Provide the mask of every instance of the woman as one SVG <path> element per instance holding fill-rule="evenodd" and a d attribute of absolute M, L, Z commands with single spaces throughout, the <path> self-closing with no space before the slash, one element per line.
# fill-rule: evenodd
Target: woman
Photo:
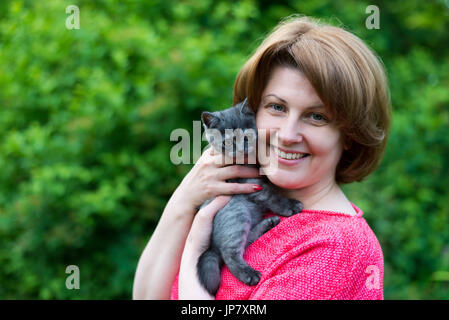
<path fill-rule="evenodd" d="M 305 207 L 302 212 L 287 218 L 282 217 L 279 224 L 250 245 L 246 250 L 244 258 L 253 267 L 263 275 L 256 286 L 246 286 L 231 275 L 227 267 L 223 267 L 221 285 L 215 297 L 210 296 L 199 284 L 195 269 L 198 258 L 208 245 L 214 216 L 229 200 L 231 194 L 257 192 L 258 186 L 226 183 L 226 179 L 238 177 L 258 177 L 258 170 L 235 165 L 229 166 L 219 165 L 211 149 L 206 150 L 172 196 L 139 262 L 134 283 L 134 298 L 141 299 L 214 299 L 383 299 L 383 256 L 378 240 L 362 216 L 363 212 L 346 198 L 339 185 L 363 179 L 376 169 L 384 151 L 390 124 L 391 109 L 386 78 L 381 62 L 361 40 L 345 30 L 324 24 L 308 17 L 293 17 L 280 23 L 259 47 L 238 74 L 234 89 L 234 105 L 246 98 L 256 113 L 257 129 L 276 136 L 274 140 L 267 137 L 270 161 L 265 168 L 271 182 L 284 189 L 288 196 L 301 201 Z M 195 208 L 209 198 L 216 196 L 215 200 L 196 214 Z M 290 153 L 300 153 L 302 157 L 292 161 Z"/>

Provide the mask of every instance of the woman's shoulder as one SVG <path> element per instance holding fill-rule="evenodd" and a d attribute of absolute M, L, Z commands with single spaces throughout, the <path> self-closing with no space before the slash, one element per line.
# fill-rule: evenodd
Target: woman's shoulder
<path fill-rule="evenodd" d="M 354 217 L 341 218 L 343 217 L 323 220 L 320 230 L 316 235 L 317 239 L 322 239 L 329 243 L 333 244 L 347 251 L 353 252 L 358 254 L 372 252 L 373 250 L 381 252 L 380 244 L 375 234 L 365 219 L 361 215 L 359 211 Z"/>

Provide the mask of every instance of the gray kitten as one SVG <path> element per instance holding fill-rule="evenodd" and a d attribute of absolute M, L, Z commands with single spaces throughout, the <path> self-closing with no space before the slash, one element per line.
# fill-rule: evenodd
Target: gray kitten
<path fill-rule="evenodd" d="M 243 258 L 244 249 L 266 232 L 278 224 L 281 220 L 277 215 L 263 220 L 264 213 L 268 210 L 287 217 L 302 211 L 302 203 L 296 200 L 284 198 L 281 194 L 281 190 L 266 178 L 262 178 L 240 178 L 227 180 L 227 182 L 247 183 L 258 184 L 264 188 L 260 191 L 249 194 L 240 194 L 234 195 L 228 204 L 217 213 L 214 219 L 210 247 L 200 256 L 197 267 L 200 282 L 210 294 L 215 295 L 219 287 L 221 278 L 221 267 L 224 262 L 234 276 L 247 285 L 255 285 L 259 282 L 261 274 L 249 266 Z M 203 124 L 206 129 L 207 140 L 216 151 L 235 159 L 236 156 L 255 154 L 256 148 L 257 131 L 255 116 L 245 98 L 243 102 L 222 111 L 212 112 L 202 112 L 202 118 Z M 225 129 L 243 129 L 236 133 L 234 138 L 226 134 Z M 209 134 L 215 130 L 220 133 L 219 137 Z M 209 203 L 214 199 L 210 199 L 202 204 L 201 208 Z"/>

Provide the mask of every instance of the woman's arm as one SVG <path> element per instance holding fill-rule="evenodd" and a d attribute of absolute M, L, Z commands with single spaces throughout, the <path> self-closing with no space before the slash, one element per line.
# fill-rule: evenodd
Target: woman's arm
<path fill-rule="evenodd" d="M 213 220 L 216 213 L 226 205 L 230 201 L 231 197 L 227 196 L 220 196 L 216 198 L 209 204 L 198 212 L 192 224 L 191 229 L 188 235 L 182 256 L 179 277 L 178 289 L 179 295 L 179 299 L 210 300 L 214 299 L 215 297 L 209 294 L 200 283 L 197 274 L 197 266 L 198 260 L 202 253 L 208 249 L 213 226 Z"/>
<path fill-rule="evenodd" d="M 206 150 L 189 173 L 178 187 L 170 199 L 152 235 L 139 260 L 134 280 L 133 299 L 169 299 L 172 285 L 180 266 L 181 258 L 185 243 L 198 207 L 208 199 L 222 194 L 255 193 L 254 184 L 225 183 L 225 180 L 240 177 L 260 177 L 257 169 L 238 165 L 228 166 L 220 165 L 217 158 L 222 156 L 213 153 L 212 148 Z"/>
<path fill-rule="evenodd" d="M 169 299 L 172 283 L 175 278 L 179 268 L 179 263 L 187 235 L 191 225 L 195 212 L 194 208 L 189 208 L 178 202 L 175 195 L 168 203 L 152 235 L 139 260 L 134 280 L 133 293 L 133 299 Z"/>

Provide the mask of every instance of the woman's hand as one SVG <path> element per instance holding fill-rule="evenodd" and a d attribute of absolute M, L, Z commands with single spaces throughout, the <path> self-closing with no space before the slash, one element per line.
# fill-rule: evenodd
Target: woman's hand
<path fill-rule="evenodd" d="M 209 247 L 213 224 L 213 220 L 217 212 L 225 206 L 230 201 L 231 197 L 229 196 L 219 196 L 206 206 L 198 211 L 193 221 L 191 228 L 187 237 L 181 261 L 179 277 L 179 299 L 202 299 L 206 300 L 211 299 L 215 299 L 200 284 L 197 274 L 197 263 L 200 256 Z"/>
<path fill-rule="evenodd" d="M 190 172 L 186 175 L 182 182 L 178 187 L 173 195 L 175 202 L 190 209 L 196 209 L 208 199 L 221 195 L 227 195 L 258 192 L 257 186 L 253 184 L 231 183 L 226 182 L 227 179 L 238 178 L 252 178 L 261 177 L 258 169 L 240 165 L 225 165 L 222 154 L 214 153 L 213 148 L 205 150 Z"/>
<path fill-rule="evenodd" d="M 217 202 L 223 204 L 220 199 L 212 201 L 207 207 L 209 211 L 202 211 L 205 207 L 198 212 L 198 207 L 208 199 L 221 195 L 257 192 L 253 184 L 227 183 L 226 179 L 260 177 L 258 169 L 239 165 L 224 166 L 221 162 L 222 154 L 213 154 L 212 147 L 204 152 L 193 168 L 183 180 L 169 200 L 153 233 L 139 260 L 134 281 L 133 298 L 138 299 L 169 299 L 173 282 L 180 268 L 181 258 L 185 250 L 186 254 L 183 261 L 192 260 L 185 264 L 189 269 L 184 268 L 184 273 L 192 275 L 184 278 L 193 280 L 195 285 L 188 285 L 184 287 L 191 288 L 199 286 L 196 275 L 196 262 L 200 254 L 201 243 L 207 238 L 208 243 L 212 224 L 213 215 L 218 211 Z M 188 246 L 186 240 L 190 234 L 190 238 Z M 203 230 L 197 233 L 193 230 Z M 205 232 L 203 227 L 210 231 Z"/>

